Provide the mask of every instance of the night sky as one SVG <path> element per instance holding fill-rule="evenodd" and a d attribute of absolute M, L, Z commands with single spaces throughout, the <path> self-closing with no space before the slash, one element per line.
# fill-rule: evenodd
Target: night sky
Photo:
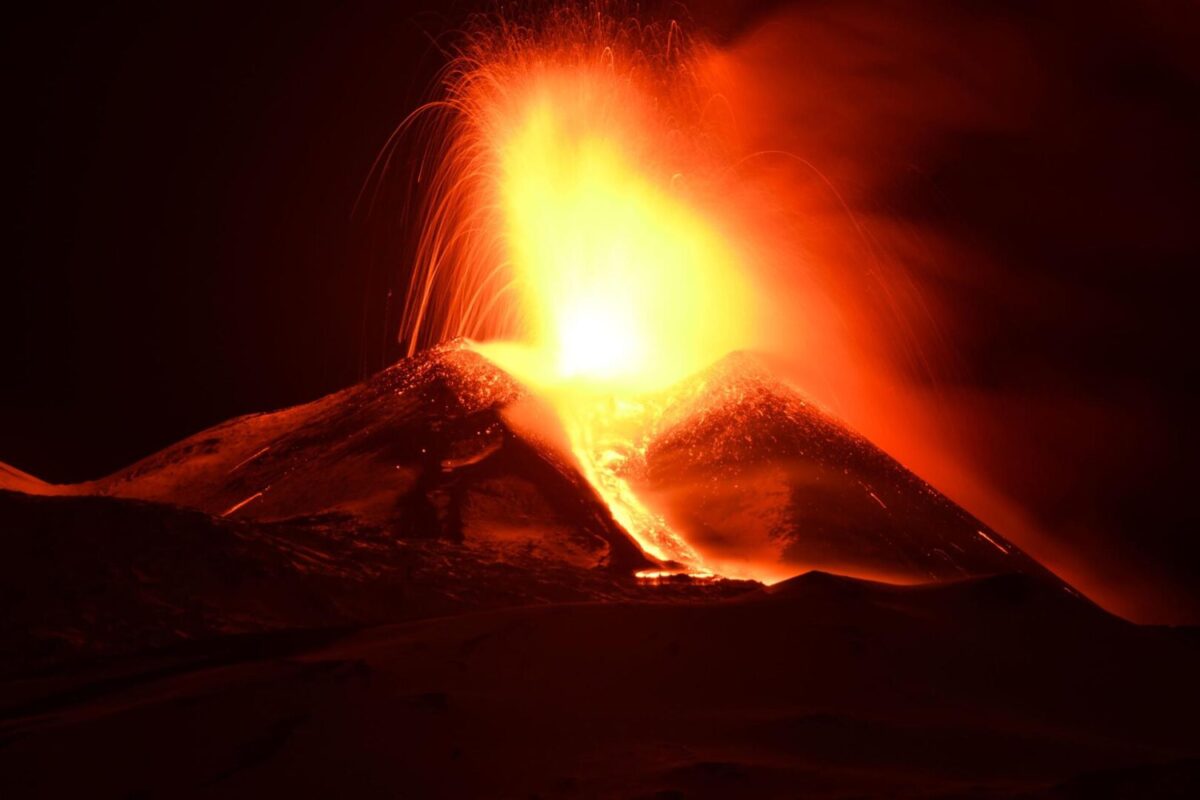
<path fill-rule="evenodd" d="M 350 213 L 376 154 L 400 119 L 424 97 L 443 59 L 430 37 L 448 31 L 470 4 L 436 12 L 398 3 L 369 3 L 123 4 L 80 11 L 27 9 L 4 26 L 6 241 L 9 245 L 0 292 L 0 459 L 52 482 L 96 478 L 229 416 L 303 402 L 359 380 L 397 357 L 395 287 L 403 286 L 406 216 L 397 205 L 368 220 Z M 921 13 L 888 14 L 899 25 L 952 33 L 963 25 L 1000 26 L 1026 43 L 1041 103 L 1023 110 L 1020 125 L 947 130 L 921 139 L 873 199 L 895 215 L 989 254 L 1000 275 L 978 280 L 919 274 L 948 310 L 944 326 L 956 344 L 954 380 L 959 395 L 991 398 L 966 413 L 983 472 L 1069 547 L 1103 549 L 1109 574 L 1129 563 L 1139 586 L 1163 586 L 1162 598 L 1143 604 L 1153 617 L 1200 621 L 1194 391 L 1197 374 L 1194 275 L 1200 261 L 1196 224 L 1200 216 L 1200 60 L 1193 55 L 1197 19 L 1179 3 L 1111 4 L 1085 15 L 1070 3 L 908 4 Z M 694 17 L 728 42 L 786 4 L 692 3 Z"/>

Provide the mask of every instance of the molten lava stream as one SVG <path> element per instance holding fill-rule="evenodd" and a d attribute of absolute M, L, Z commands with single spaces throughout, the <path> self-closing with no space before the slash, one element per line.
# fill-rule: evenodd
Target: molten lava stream
<path fill-rule="evenodd" d="M 608 506 L 614 518 L 639 544 L 645 553 L 670 566 L 698 576 L 707 574 L 700 556 L 681 535 L 671 529 L 663 517 L 645 506 L 623 476 L 623 468 L 630 459 L 642 456 L 647 410 L 641 403 L 621 400 L 613 396 L 588 398 L 580 396 L 560 406 L 560 416 L 566 428 L 581 470 Z"/>
<path fill-rule="evenodd" d="M 580 471 L 606 505 L 615 520 L 647 555 L 661 563 L 661 568 L 639 577 L 661 577 L 682 573 L 698 578 L 713 576 L 699 552 L 657 512 L 647 506 L 626 480 L 627 467 L 644 458 L 645 445 L 657 415 L 657 407 L 637 399 L 634 390 L 615 390 L 610 382 L 601 385 L 578 378 L 562 381 L 544 368 L 546 353 L 536 348 L 508 343 L 477 343 L 472 346 L 484 356 L 526 381 L 551 408 L 566 438 L 566 446 Z"/>

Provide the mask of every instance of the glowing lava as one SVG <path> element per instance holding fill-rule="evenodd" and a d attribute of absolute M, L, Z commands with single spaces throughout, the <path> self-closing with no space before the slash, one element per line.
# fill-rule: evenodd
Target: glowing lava
<path fill-rule="evenodd" d="M 530 27 L 499 19 L 482 24 L 446 77 L 448 100 L 433 107 L 451 111 L 443 131 L 448 143 L 433 180 L 419 272 L 414 281 L 404 333 L 415 350 L 425 337 L 460 335 L 493 340 L 479 349 L 545 395 L 556 409 L 583 472 L 623 526 L 651 556 L 702 572 L 701 556 L 641 502 L 619 474 L 648 420 L 636 397 L 675 382 L 751 341 L 754 300 L 737 246 L 716 221 L 710 177 L 721 169 L 702 107 L 709 98 L 700 82 L 697 56 L 689 55 L 675 25 L 660 28 L 618 21 L 594 7 L 586 12 L 561 9 Z M 441 317 L 441 330 L 426 331 L 432 317 Z"/>
<path fill-rule="evenodd" d="M 505 222 L 505 236 L 520 296 L 529 311 L 529 338 L 550 358 L 549 371 L 558 380 L 577 378 L 613 390 L 657 388 L 686 376 L 746 341 L 741 316 L 747 306 L 746 293 L 732 249 L 703 217 L 637 163 L 635 133 L 646 136 L 644 121 L 624 119 L 618 96 L 608 96 L 597 86 L 613 76 L 584 70 L 546 76 L 537 82 L 513 132 L 500 145 L 500 202 Z"/>

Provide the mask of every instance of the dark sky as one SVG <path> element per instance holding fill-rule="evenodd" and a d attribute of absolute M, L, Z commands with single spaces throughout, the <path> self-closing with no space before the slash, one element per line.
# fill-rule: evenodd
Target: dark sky
<path fill-rule="evenodd" d="M 364 302 L 377 293 L 361 230 L 351 224 L 352 204 L 376 153 L 400 117 L 422 96 L 439 61 L 422 30 L 444 30 L 446 22 L 395 3 L 120 4 L 71 13 L 48 7 L 9 25 L 5 54 L 7 239 L 11 249 L 4 268 L 0 458 L 50 480 L 97 477 L 197 429 L 232 415 L 289 404 L 346 385 L 361 376 L 365 357 L 377 369 L 383 321 L 372 318 L 371 349 L 364 346 Z"/>
<path fill-rule="evenodd" d="M 302 402 L 353 382 L 395 355 L 386 289 L 401 278 L 404 220 L 396 207 L 370 222 L 351 221 L 351 207 L 373 159 L 395 124 L 422 98 L 442 60 L 427 38 L 462 18 L 458 10 L 433 12 L 392 2 L 127 4 L 77 11 L 46 6 L 5 20 L 5 257 L 0 297 L 0 459 L 54 482 L 96 478 L 210 424 L 240 414 Z M 1033 52 L 1044 99 L 1013 128 L 944 131 L 903 153 L 917 180 L 892 178 L 874 199 L 908 223 L 932 227 L 991 256 L 1009 286 L 1042 286 L 1035 301 L 1019 292 L 997 293 L 995 280 L 929 279 L 959 337 L 957 387 L 987 398 L 988 419 L 969 426 L 990 477 L 1072 547 L 1100 546 L 1173 587 L 1172 601 L 1200 616 L 1194 408 L 1196 373 L 1195 282 L 1200 181 L 1200 69 L 1184 57 L 1200 29 L 1172 3 L 1114 3 L 1084 15 L 1078 3 L 960 3 L 883 4 L 891 19 L 954 36 L 965 14 L 983 28 L 1001 22 Z M 785 4 L 712 1 L 693 5 L 695 18 L 728 39 Z M 1103 409 L 1096 423 L 1053 398 L 1097 398 Z M 849 150 L 841 156 L 866 162 L 880 153 Z"/>

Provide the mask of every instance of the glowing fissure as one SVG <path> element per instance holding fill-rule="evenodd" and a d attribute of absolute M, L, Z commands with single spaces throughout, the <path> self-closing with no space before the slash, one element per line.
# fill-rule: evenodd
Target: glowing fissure
<path fill-rule="evenodd" d="M 447 99 L 433 108 L 449 112 L 443 127 L 448 142 L 431 185 L 419 262 L 402 333 L 414 349 L 424 338 L 463 335 L 488 342 L 479 350 L 545 396 L 556 410 L 582 472 L 623 527 L 649 555 L 673 567 L 704 572 L 700 555 L 641 500 L 622 476 L 622 465 L 635 455 L 648 415 L 630 399 L 680 380 L 748 342 L 753 303 L 738 250 L 702 208 L 697 187 L 721 166 L 706 150 L 698 60 L 687 55 L 675 24 L 660 28 L 615 20 L 601 3 L 579 10 L 560 8 L 530 26 L 494 18 L 481 24 L 446 77 Z M 441 327 L 427 331 L 436 316 Z"/>

